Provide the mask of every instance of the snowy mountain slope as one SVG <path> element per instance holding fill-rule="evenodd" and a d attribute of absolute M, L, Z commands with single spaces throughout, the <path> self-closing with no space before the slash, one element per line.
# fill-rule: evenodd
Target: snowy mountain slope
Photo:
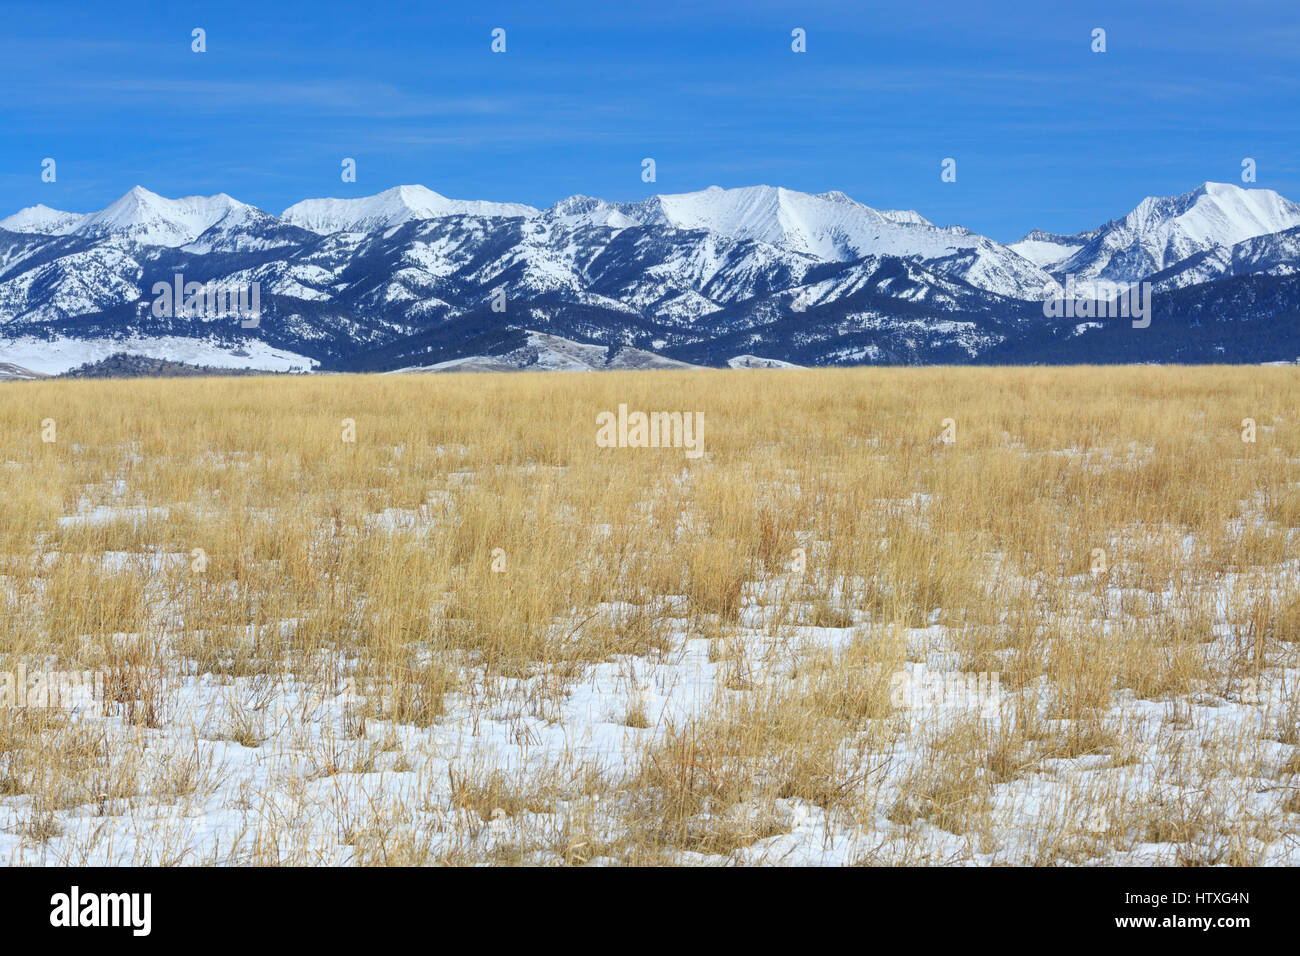
<path fill-rule="evenodd" d="M 13 359 L 20 372 L 16 377 L 23 378 L 22 372 L 34 373 L 35 377 L 61 374 L 88 363 L 101 361 L 117 353 L 125 353 L 215 368 L 258 369 L 269 371 L 309 371 L 319 363 L 307 357 L 255 343 L 247 347 L 233 347 L 216 339 L 185 336 L 161 336 L 131 335 L 120 338 L 100 338 L 89 340 L 60 336 L 49 338 L 20 337 L 16 338 L 0 338 L 0 355 Z M 0 364 L 0 378 L 5 366 Z"/>
<path fill-rule="evenodd" d="M 59 247 L 66 249 L 75 244 L 59 238 L 36 233 L 10 232 L 0 229 L 0 278 L 12 268 L 29 267 L 41 257 L 56 254 L 52 251 Z"/>
<path fill-rule="evenodd" d="M 525 329 L 526 339 L 522 346 L 503 351 L 463 357 L 429 365 L 396 369 L 397 373 L 479 371 L 583 371 L 661 369 L 687 369 L 701 367 L 672 359 L 644 350 L 628 347 L 611 347 L 578 342 L 558 336 Z"/>
<path fill-rule="evenodd" d="M 796 368 L 802 367 L 791 363 L 776 359 L 763 358 L 748 354 L 731 357 L 726 363 L 728 368 L 761 368 L 765 369 Z"/>
<path fill-rule="evenodd" d="M 1236 244 L 1232 249 L 1233 275 L 1261 274 L 1268 275 L 1290 275 L 1300 272 L 1300 226 L 1285 231 L 1258 236 Z"/>
<path fill-rule="evenodd" d="M 181 247 L 184 251 L 199 254 L 253 252 L 291 246 L 301 246 L 315 243 L 316 236 L 307 230 L 281 220 L 252 206 L 236 203 L 218 220 Z"/>
<path fill-rule="evenodd" d="M 1229 247 L 1216 245 L 1179 262 L 1169 268 L 1149 277 L 1156 290 L 1179 289 L 1235 276 L 1254 275 L 1286 276 L 1300 273 L 1300 226 L 1289 230 L 1253 237 Z"/>
<path fill-rule="evenodd" d="M 1229 184 L 1207 182 L 1191 192 L 1176 197 L 1148 197 L 1124 218 L 1109 222 L 1098 229 L 1095 236 L 1052 271 L 1059 277 L 1072 273 L 1079 280 L 1100 279 L 1124 283 L 1140 281 L 1194 255 L 1218 247 L 1230 247 L 1253 237 L 1284 231 L 1300 225 L 1300 206 L 1269 189 L 1245 189 Z"/>
<path fill-rule="evenodd" d="M 405 185 L 392 188 L 373 196 L 350 199 L 308 199 L 292 205 L 281 214 L 282 221 L 322 234 L 341 232 L 370 232 L 390 229 L 410 221 L 460 215 L 495 217 L 532 217 L 539 211 L 523 204 L 449 199 L 421 185 Z"/>
<path fill-rule="evenodd" d="M 0 381 L 23 380 L 32 380 L 44 377 L 44 374 L 7 362 L 0 362 Z"/>
<path fill-rule="evenodd" d="M 814 259 L 751 241 L 741 242 L 718 234 L 641 226 L 617 228 L 546 214 L 532 219 L 492 220 L 468 217 L 451 217 L 408 224 L 395 232 L 372 235 L 353 248 L 344 275 L 352 280 L 346 288 L 336 285 L 335 296 L 362 311 L 396 311 L 415 321 L 437 320 L 470 307 L 484 307 L 500 294 L 512 301 L 551 298 L 597 306 L 670 323 L 690 323 L 724 305 L 795 284 L 821 263 Z"/>
<path fill-rule="evenodd" d="M 41 322 L 101 311 L 118 304 L 135 302 L 143 295 L 137 281 L 142 274 L 141 263 L 124 244 L 114 242 L 93 245 L 71 244 L 62 255 L 43 257 L 38 253 L 50 251 L 42 245 L 33 258 L 12 265 L 0 275 L 0 329 L 14 321 Z"/>
<path fill-rule="evenodd" d="M 1033 230 L 1023 238 L 1008 245 L 1008 247 L 1041 268 L 1050 271 L 1073 255 L 1096 236 L 1098 229 L 1075 235 L 1064 235 L 1049 233 L 1042 230 Z"/>

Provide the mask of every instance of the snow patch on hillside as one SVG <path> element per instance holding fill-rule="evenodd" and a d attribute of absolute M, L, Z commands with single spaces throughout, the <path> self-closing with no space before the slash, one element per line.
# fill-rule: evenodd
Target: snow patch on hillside
<path fill-rule="evenodd" d="M 256 369 L 270 371 L 309 371 L 317 365 L 317 361 L 252 340 L 233 346 L 207 340 L 175 336 L 142 337 L 132 336 L 127 338 L 78 340 L 61 337 L 50 339 L 27 338 L 0 339 L 0 361 L 47 375 L 57 375 L 85 364 L 97 362 L 119 353 L 125 353 L 193 365 L 235 369 Z"/>

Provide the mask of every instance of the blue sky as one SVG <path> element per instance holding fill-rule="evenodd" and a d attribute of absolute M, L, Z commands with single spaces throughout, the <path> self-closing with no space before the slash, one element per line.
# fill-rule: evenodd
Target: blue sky
<path fill-rule="evenodd" d="M 1143 196 L 1182 193 L 1207 180 L 1239 182 L 1243 156 L 1257 160 L 1259 184 L 1300 201 L 1300 2 L 1215 2 L 789 2 L 582 2 L 468 3 L 312 2 L 134 3 L 126 13 L 106 3 L 6 2 L 0 20 L 0 216 L 37 202 L 78 212 L 101 208 L 136 183 L 168 196 L 223 191 L 275 213 L 303 197 L 369 195 L 394 185 L 418 182 L 448 196 L 548 204 L 575 192 L 628 201 L 657 193 L 764 183 L 815 192 L 838 189 L 877 208 L 915 208 L 937 223 L 959 223 L 1006 242 L 1035 227 L 1073 233 L 1125 213 Z M 339 180 L 343 157 L 357 159 L 357 183 Z M 192 28 L 207 30 L 207 53 L 191 52 Z M 957 159 L 957 182 L 940 182 L 943 158 Z M 494 27 L 506 29 L 507 53 L 489 51 Z M 790 31 L 807 30 L 807 53 L 792 53 Z M 657 183 L 641 182 L 642 158 L 656 159 Z M 1089 50 L 1094 27 L 1106 29 L 1107 53 Z M 57 183 L 40 181 L 45 156 L 57 161 Z"/>

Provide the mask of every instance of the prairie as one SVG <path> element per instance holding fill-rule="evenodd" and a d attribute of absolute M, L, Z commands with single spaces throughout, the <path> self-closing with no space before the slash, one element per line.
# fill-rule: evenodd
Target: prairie
<path fill-rule="evenodd" d="M 8 382 L 0 390 L 0 859 L 11 864 L 1300 864 L 1300 371 L 1285 367 L 1079 367 L 339 376 Z M 619 407 L 700 417 L 701 451 L 596 440 Z"/>

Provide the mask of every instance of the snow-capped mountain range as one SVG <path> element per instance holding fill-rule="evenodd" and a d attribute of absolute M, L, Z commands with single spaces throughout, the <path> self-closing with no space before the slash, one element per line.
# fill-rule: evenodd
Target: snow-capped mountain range
<path fill-rule="evenodd" d="M 1181 196 L 1144 199 L 1127 215 L 1075 236 L 1036 231 L 1006 246 L 960 226 L 938 226 L 914 211 L 876 210 L 839 192 L 812 194 L 766 186 L 705 190 L 623 203 L 576 195 L 541 210 L 523 204 L 450 199 L 422 186 L 401 186 L 364 198 L 303 200 L 275 216 L 223 194 L 168 199 L 137 186 L 99 212 L 79 214 L 34 205 L 0 220 L 0 362 L 47 375 L 121 351 L 202 365 L 297 369 L 597 368 L 1008 361 L 1242 361 L 1295 359 L 1300 350 L 1300 206 L 1271 190 L 1207 183 Z M 1125 323 L 1045 319 L 1042 299 L 1059 294 L 1067 276 L 1077 281 L 1151 282 L 1157 294 L 1153 328 L 1137 331 Z M 154 285 L 184 281 L 261 288 L 261 314 L 251 328 L 227 316 L 154 314 Z"/>

